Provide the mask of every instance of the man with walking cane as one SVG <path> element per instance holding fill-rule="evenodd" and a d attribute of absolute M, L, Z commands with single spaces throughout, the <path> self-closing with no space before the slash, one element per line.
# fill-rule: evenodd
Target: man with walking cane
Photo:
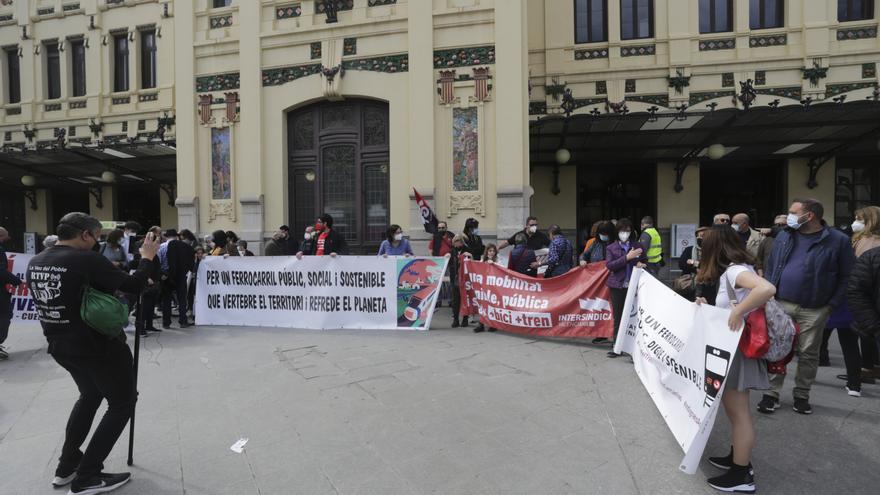
<path fill-rule="evenodd" d="M 80 392 L 69 418 L 61 454 L 52 484 L 57 487 L 71 485 L 69 495 L 87 495 L 109 492 L 129 481 L 130 473 L 112 474 L 103 472 L 103 462 L 109 454 L 132 414 L 135 399 L 132 353 L 124 340 L 121 323 L 117 333 L 92 318 L 92 301 L 107 301 L 106 296 L 119 292 L 139 294 L 146 285 L 160 244 L 153 234 L 149 234 L 140 248 L 141 260 L 136 270 L 130 275 L 120 270 L 96 251 L 102 226 L 98 220 L 84 213 L 74 212 L 63 216 L 56 230 L 59 240 L 54 248 L 40 253 L 31 260 L 27 273 L 27 283 L 34 297 L 44 334 L 48 342 L 48 351 L 57 362 L 70 373 Z M 89 432 L 98 408 L 105 398 L 109 405 L 84 452 L 80 450 Z M 106 304 L 97 311 L 115 309 Z M 122 307 L 123 318 L 127 318 L 127 308 Z M 83 301 L 90 303 L 85 311 Z"/>

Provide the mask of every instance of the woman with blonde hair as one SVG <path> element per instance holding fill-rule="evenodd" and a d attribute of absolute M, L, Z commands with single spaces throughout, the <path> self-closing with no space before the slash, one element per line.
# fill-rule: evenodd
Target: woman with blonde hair
<path fill-rule="evenodd" d="M 851 225 L 853 232 L 852 242 L 855 250 L 856 258 L 860 257 L 866 251 L 876 247 L 880 247 L 880 207 L 876 206 L 869 206 L 855 211 L 855 220 Z"/>

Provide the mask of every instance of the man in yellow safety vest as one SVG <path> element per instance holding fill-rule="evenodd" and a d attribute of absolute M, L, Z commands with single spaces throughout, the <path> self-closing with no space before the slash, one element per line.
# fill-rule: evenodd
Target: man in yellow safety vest
<path fill-rule="evenodd" d="M 641 235 L 639 241 L 647 257 L 647 271 L 656 277 L 661 267 L 664 266 L 662 243 L 661 236 L 654 226 L 654 222 L 653 218 L 649 216 L 644 216 L 641 221 Z"/>

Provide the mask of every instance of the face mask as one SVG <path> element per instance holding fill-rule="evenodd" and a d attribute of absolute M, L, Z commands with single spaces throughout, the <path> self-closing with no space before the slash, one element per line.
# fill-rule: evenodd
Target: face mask
<path fill-rule="evenodd" d="M 444 228 L 442 229 L 438 229 L 437 232 L 438 234 L 442 235 L 446 233 L 447 231 L 448 230 Z"/>
<path fill-rule="evenodd" d="M 128 238 L 134 236 L 134 233 L 127 231 L 124 232 L 124 237 Z"/>
<path fill-rule="evenodd" d="M 399 233 L 394 235 L 394 240 L 397 241 L 401 241 L 403 238 L 403 234 L 401 233 Z"/>
<path fill-rule="evenodd" d="M 304 239 L 307 240 L 311 239 L 311 234 L 307 232 L 305 233 L 304 234 Z"/>
<path fill-rule="evenodd" d="M 739 224 L 733 223 L 731 226 L 735 232 L 739 233 L 740 232 L 740 228 Z"/>
<path fill-rule="evenodd" d="M 796 230 L 800 228 L 803 224 L 799 223 L 800 217 L 793 213 L 789 213 L 786 220 L 788 227 Z"/>
<path fill-rule="evenodd" d="M 851 227 L 854 233 L 858 233 L 864 231 L 865 227 L 865 223 L 857 220 L 852 223 Z"/>
<path fill-rule="evenodd" d="M 609 238 L 610 237 L 604 234 L 600 234 L 599 237 L 602 242 L 608 242 Z"/>
<path fill-rule="evenodd" d="M 480 229 L 478 228 L 476 228 L 472 231 L 474 235 L 479 235 L 480 233 Z"/>
<path fill-rule="evenodd" d="M 700 238 L 697 238 L 696 241 L 696 245 L 699 247 L 703 246 L 702 245 L 702 241 L 704 241 Z"/>
<path fill-rule="evenodd" d="M 628 241 L 630 236 L 630 232 L 622 231 L 618 233 L 618 236 L 621 242 L 626 242 Z"/>
<path fill-rule="evenodd" d="M 316 223 L 314 227 L 315 231 L 319 231 L 318 232 L 322 231 L 324 227 L 322 223 Z"/>
<path fill-rule="evenodd" d="M 529 233 L 533 234 L 537 232 L 537 225 L 532 225 L 534 226 L 529 226 L 528 230 L 529 232 Z"/>

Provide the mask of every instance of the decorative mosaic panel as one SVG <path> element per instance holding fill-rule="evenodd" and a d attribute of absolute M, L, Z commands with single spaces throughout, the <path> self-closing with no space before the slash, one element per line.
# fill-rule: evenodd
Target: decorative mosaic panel
<path fill-rule="evenodd" d="M 70 4 L 66 4 L 62 6 L 62 11 L 67 12 L 72 11 L 80 9 L 80 4 L 78 3 L 72 3 Z"/>
<path fill-rule="evenodd" d="M 344 38 L 343 43 L 343 55 L 345 56 L 356 55 L 357 51 L 357 38 Z"/>
<path fill-rule="evenodd" d="M 128 95 L 124 97 L 115 97 L 111 99 L 112 104 L 115 105 L 122 104 L 126 104 L 130 103 L 131 99 Z"/>
<path fill-rule="evenodd" d="M 211 154 L 212 188 L 212 199 L 216 200 L 231 199 L 231 165 L 230 142 L 230 131 L 228 127 L 211 129 Z"/>
<path fill-rule="evenodd" d="M 310 45 L 310 58 L 313 60 L 321 58 L 322 54 L 322 42 L 312 42 Z"/>
<path fill-rule="evenodd" d="M 699 51 L 711 51 L 735 49 L 736 47 L 736 38 L 726 38 L 724 39 L 719 39 L 699 40 Z"/>
<path fill-rule="evenodd" d="M 542 101 L 530 101 L 529 104 L 529 115 L 543 115 L 547 113 L 547 109 L 546 102 Z"/>
<path fill-rule="evenodd" d="M 408 71 L 408 55 L 405 54 L 353 60 L 343 60 L 342 65 L 345 70 L 361 70 L 370 71 L 391 73 Z"/>
<path fill-rule="evenodd" d="M 46 8 L 41 8 L 37 9 L 37 15 L 50 15 L 54 13 L 56 8 L 52 7 L 44 7 Z"/>
<path fill-rule="evenodd" d="M 398 0 L 368 0 L 368 6 L 372 7 L 375 6 L 385 5 L 396 4 Z"/>
<path fill-rule="evenodd" d="M 210 25 L 210 29 L 226 28 L 233 24 L 233 18 L 231 14 L 227 15 L 217 16 L 209 18 Z"/>
<path fill-rule="evenodd" d="M 143 94 L 139 95 L 138 100 L 140 102 L 157 101 L 158 99 L 158 93 L 151 93 L 147 94 Z"/>
<path fill-rule="evenodd" d="M 598 48 L 596 49 L 583 49 L 574 51 L 574 59 L 577 60 L 604 59 L 609 57 L 609 52 L 608 48 Z"/>
<path fill-rule="evenodd" d="M 576 109 L 592 105 L 606 103 L 607 98 L 582 98 L 574 100 L 574 109 Z"/>
<path fill-rule="evenodd" d="M 862 65 L 861 74 L 863 78 L 868 79 L 872 79 L 876 77 L 877 71 L 876 73 L 876 69 L 877 63 L 866 63 Z"/>
<path fill-rule="evenodd" d="M 876 86 L 876 83 L 872 82 L 855 82 L 857 83 L 834 84 L 828 84 L 826 87 L 826 96 L 834 96 L 856 90 L 867 88 L 872 88 Z"/>
<path fill-rule="evenodd" d="M 662 107 L 669 107 L 669 100 L 668 95 L 662 94 L 656 95 L 631 95 L 626 97 L 627 101 L 641 102 L 659 106 Z"/>
<path fill-rule="evenodd" d="M 354 0 L 315 0 L 315 12 L 321 14 L 325 13 L 327 4 L 332 2 L 336 7 L 336 11 L 341 11 L 352 10 L 354 5 Z"/>
<path fill-rule="evenodd" d="M 755 36 L 749 37 L 749 43 L 750 47 L 756 48 L 776 46 L 782 46 L 787 44 L 787 34 L 775 34 L 777 35 Z"/>
<path fill-rule="evenodd" d="M 479 191 L 478 132 L 478 111 L 476 107 L 464 108 L 455 107 L 453 111 L 453 192 Z"/>
<path fill-rule="evenodd" d="M 756 89 L 756 93 L 762 95 L 768 95 L 788 98 L 797 100 L 801 100 L 802 92 L 800 85 L 794 87 L 770 88 L 764 88 Z"/>
<path fill-rule="evenodd" d="M 13 15 L 11 14 L 7 14 L 9 15 L 0 15 L 0 22 L 4 22 L 13 20 Z"/>
<path fill-rule="evenodd" d="M 766 83 L 766 71 L 761 70 L 755 72 L 755 79 L 754 84 L 757 86 L 765 85 Z"/>
<path fill-rule="evenodd" d="M 605 81 L 598 81 L 596 82 L 595 93 L 598 95 L 606 95 L 607 93 L 607 82 Z"/>
<path fill-rule="evenodd" d="M 644 56 L 654 55 L 656 52 L 656 47 L 653 43 L 649 45 L 642 45 L 624 46 L 620 48 L 621 57 Z"/>
<path fill-rule="evenodd" d="M 727 73 L 722 73 L 722 87 L 734 87 L 735 85 L 733 73 L 729 72 L 725 72 Z"/>
<path fill-rule="evenodd" d="M 70 109 L 80 109 L 85 108 L 87 107 L 87 103 L 86 99 L 81 101 L 71 101 L 68 105 Z"/>
<path fill-rule="evenodd" d="M 200 93 L 233 89 L 239 89 L 240 80 L 240 76 L 238 72 L 234 72 L 228 73 L 200 76 L 196 78 L 196 92 Z"/>
<path fill-rule="evenodd" d="M 711 91 L 707 92 L 694 92 L 690 93 L 689 106 L 693 106 L 702 102 L 724 97 L 734 97 L 735 95 L 734 91 Z"/>
<path fill-rule="evenodd" d="M 634 79 L 626 79 L 625 82 L 625 92 L 628 93 L 632 93 L 636 92 L 636 80 Z"/>
<path fill-rule="evenodd" d="M 296 4 L 285 5 L 276 7 L 275 11 L 276 19 L 284 19 L 300 17 L 302 13 L 302 8 L 300 3 L 294 3 Z"/>
<path fill-rule="evenodd" d="M 843 41 L 846 40 L 852 40 L 876 38 L 877 36 L 877 26 L 867 26 L 869 27 L 864 27 L 848 29 L 839 29 L 836 34 L 837 40 Z"/>
<path fill-rule="evenodd" d="M 304 77 L 321 73 L 321 64 L 308 64 L 304 65 L 266 69 L 262 71 L 262 86 L 273 86 L 280 85 Z"/>
<path fill-rule="evenodd" d="M 48 112 L 61 110 L 61 104 L 59 103 L 55 103 L 51 104 L 45 104 L 44 107 L 44 111 Z"/>
<path fill-rule="evenodd" d="M 437 69 L 451 67 L 458 67 L 489 64 L 495 64 L 495 54 L 494 45 L 487 45 L 457 49 L 438 50 L 434 51 L 434 68 Z"/>

